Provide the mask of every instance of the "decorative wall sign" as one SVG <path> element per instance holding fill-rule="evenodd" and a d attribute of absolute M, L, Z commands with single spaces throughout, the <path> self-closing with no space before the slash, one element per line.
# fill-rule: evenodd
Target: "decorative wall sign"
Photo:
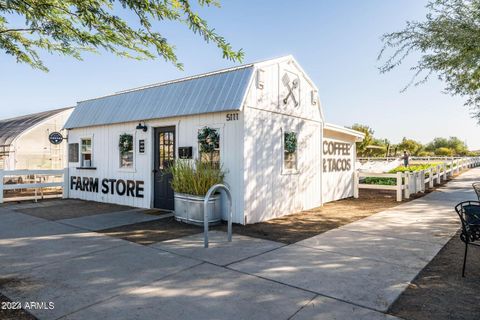
<path fill-rule="evenodd" d="M 88 192 L 99 193 L 100 190 L 104 194 L 109 194 L 123 196 L 127 196 L 139 198 L 144 198 L 144 181 L 137 180 L 109 179 L 105 178 L 101 180 L 101 189 L 99 190 L 100 185 L 99 178 L 74 176 L 71 176 L 70 181 L 70 188 L 71 190 Z"/>
<path fill-rule="evenodd" d="M 139 149 L 138 147 L 139 153 L 144 154 L 145 152 L 145 141 L 144 139 L 140 139 L 139 142 Z"/>
<path fill-rule="evenodd" d="M 64 138 L 60 132 L 51 132 L 48 137 L 50 142 L 51 143 L 55 145 L 56 145 L 60 144 L 63 140 Z"/>
<path fill-rule="evenodd" d="M 286 71 L 282 77 L 282 82 L 284 86 L 288 89 L 288 93 L 284 99 L 283 98 L 283 102 L 286 106 L 290 97 L 293 101 L 296 108 L 299 104 L 299 103 L 295 94 L 298 92 L 299 82 L 298 76 L 292 80 L 291 81 L 290 77 Z"/>
<path fill-rule="evenodd" d="M 323 172 L 337 172 L 348 171 L 352 169 L 351 158 L 351 154 L 352 144 L 348 143 L 344 143 L 328 140 L 325 139 L 323 143 L 323 153 L 324 157 L 323 162 Z"/>

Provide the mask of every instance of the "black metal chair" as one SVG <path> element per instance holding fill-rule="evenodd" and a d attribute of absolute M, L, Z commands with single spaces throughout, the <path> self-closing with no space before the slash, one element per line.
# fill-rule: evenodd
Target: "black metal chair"
<path fill-rule="evenodd" d="M 465 243 L 465 250 L 462 271 L 462 277 L 466 276 L 465 275 L 465 269 L 468 250 L 469 245 L 480 246 L 480 226 L 480 201 L 465 201 L 456 205 L 455 209 L 460 218 L 462 226 L 462 231 L 460 235 L 460 239 Z"/>
<path fill-rule="evenodd" d="M 476 194 L 479 201 L 480 201 L 480 182 L 476 182 L 472 184 L 474 190 Z"/>

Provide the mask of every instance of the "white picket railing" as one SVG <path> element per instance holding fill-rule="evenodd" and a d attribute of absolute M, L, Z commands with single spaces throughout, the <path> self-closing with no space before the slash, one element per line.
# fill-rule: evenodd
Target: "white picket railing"
<path fill-rule="evenodd" d="M 476 167 L 480 165 L 480 157 L 471 157 L 467 158 L 463 158 L 451 159 L 426 170 L 416 171 L 412 172 L 382 173 L 356 172 L 354 179 L 354 197 L 359 198 L 359 189 L 396 190 L 396 200 L 400 202 L 404 196 L 407 200 L 411 195 L 420 192 L 425 192 L 427 183 L 429 188 L 433 188 L 435 184 L 440 184 L 442 180 L 444 181 L 450 176 L 457 174 L 466 169 Z M 361 183 L 362 180 L 369 177 L 376 178 L 396 178 L 396 185 L 386 185 Z"/>
<path fill-rule="evenodd" d="M 34 189 L 34 201 L 38 200 L 38 192 L 42 193 L 40 194 L 43 199 L 43 188 L 54 187 L 62 187 L 63 193 L 58 197 L 65 197 L 65 193 L 67 189 L 64 185 L 66 180 L 67 173 L 67 169 L 63 169 L 59 170 L 16 170 L 6 171 L 0 170 L 0 203 L 10 200 L 8 198 L 4 198 L 4 191 L 11 190 Z M 16 200 L 22 197 L 21 196 L 14 199 Z M 55 179 L 55 177 L 62 177 L 60 178 Z M 21 178 L 23 177 L 28 177 L 25 179 Z"/>

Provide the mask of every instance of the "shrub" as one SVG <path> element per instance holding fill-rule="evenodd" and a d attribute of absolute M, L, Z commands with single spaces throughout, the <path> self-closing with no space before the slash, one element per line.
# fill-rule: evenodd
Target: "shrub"
<path fill-rule="evenodd" d="M 455 150 L 454 150 L 450 148 L 444 147 L 440 147 L 435 150 L 435 154 L 439 156 L 453 156 L 455 154 Z"/>
<path fill-rule="evenodd" d="M 396 178 L 390 178 L 372 177 L 366 177 L 364 181 L 365 184 L 387 185 L 396 185 Z"/>
<path fill-rule="evenodd" d="M 173 178 L 171 184 L 174 192 L 200 196 L 204 196 L 213 185 L 224 182 L 225 173 L 222 168 L 215 164 L 198 161 L 192 162 L 190 161 L 178 160 L 171 166 L 170 170 L 173 175 Z"/>
<path fill-rule="evenodd" d="M 424 170 L 429 170 L 427 169 L 432 168 L 434 173 L 436 172 L 436 166 L 442 163 L 436 162 L 434 163 L 418 163 L 407 167 L 401 166 L 398 167 L 389 171 L 388 173 L 407 172 L 412 172 Z M 388 185 L 396 185 L 396 178 L 392 178 L 370 177 L 366 177 L 364 181 L 365 184 Z M 426 177 L 428 177 L 428 173 L 426 173 Z"/>
<path fill-rule="evenodd" d="M 420 151 L 417 156 L 422 157 L 427 157 L 436 155 L 433 153 L 435 152 L 427 151 Z"/>

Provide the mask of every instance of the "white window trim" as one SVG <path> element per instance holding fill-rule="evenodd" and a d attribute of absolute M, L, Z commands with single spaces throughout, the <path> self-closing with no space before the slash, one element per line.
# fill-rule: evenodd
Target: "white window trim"
<path fill-rule="evenodd" d="M 122 131 L 117 134 L 117 142 L 116 147 L 117 153 L 118 167 L 118 171 L 121 172 L 128 172 L 135 173 L 136 171 L 136 165 L 137 161 L 136 154 L 136 148 L 137 142 L 136 135 L 134 131 Z M 131 168 L 121 166 L 120 155 L 120 151 L 118 142 L 121 134 L 128 134 L 132 135 L 133 139 L 133 164 Z"/>
<path fill-rule="evenodd" d="M 94 153 L 94 137 L 93 135 L 91 136 L 84 136 L 80 137 L 79 146 L 79 153 L 80 151 L 79 158 L 79 163 L 80 167 L 85 168 L 95 168 L 94 163 L 94 158 L 95 160 Z M 82 153 L 83 155 L 82 149 L 82 145 L 83 145 L 82 141 L 89 139 L 91 142 L 91 160 L 90 167 L 85 166 L 83 162 L 83 160 Z"/>
<path fill-rule="evenodd" d="M 281 174 L 284 175 L 294 175 L 299 174 L 298 166 L 299 158 L 298 139 L 299 135 L 298 130 L 289 128 L 281 128 L 281 162 L 282 170 Z M 287 132 L 295 132 L 297 137 L 297 144 L 296 157 L 295 168 L 291 169 L 285 168 L 285 157 L 284 134 Z"/>

